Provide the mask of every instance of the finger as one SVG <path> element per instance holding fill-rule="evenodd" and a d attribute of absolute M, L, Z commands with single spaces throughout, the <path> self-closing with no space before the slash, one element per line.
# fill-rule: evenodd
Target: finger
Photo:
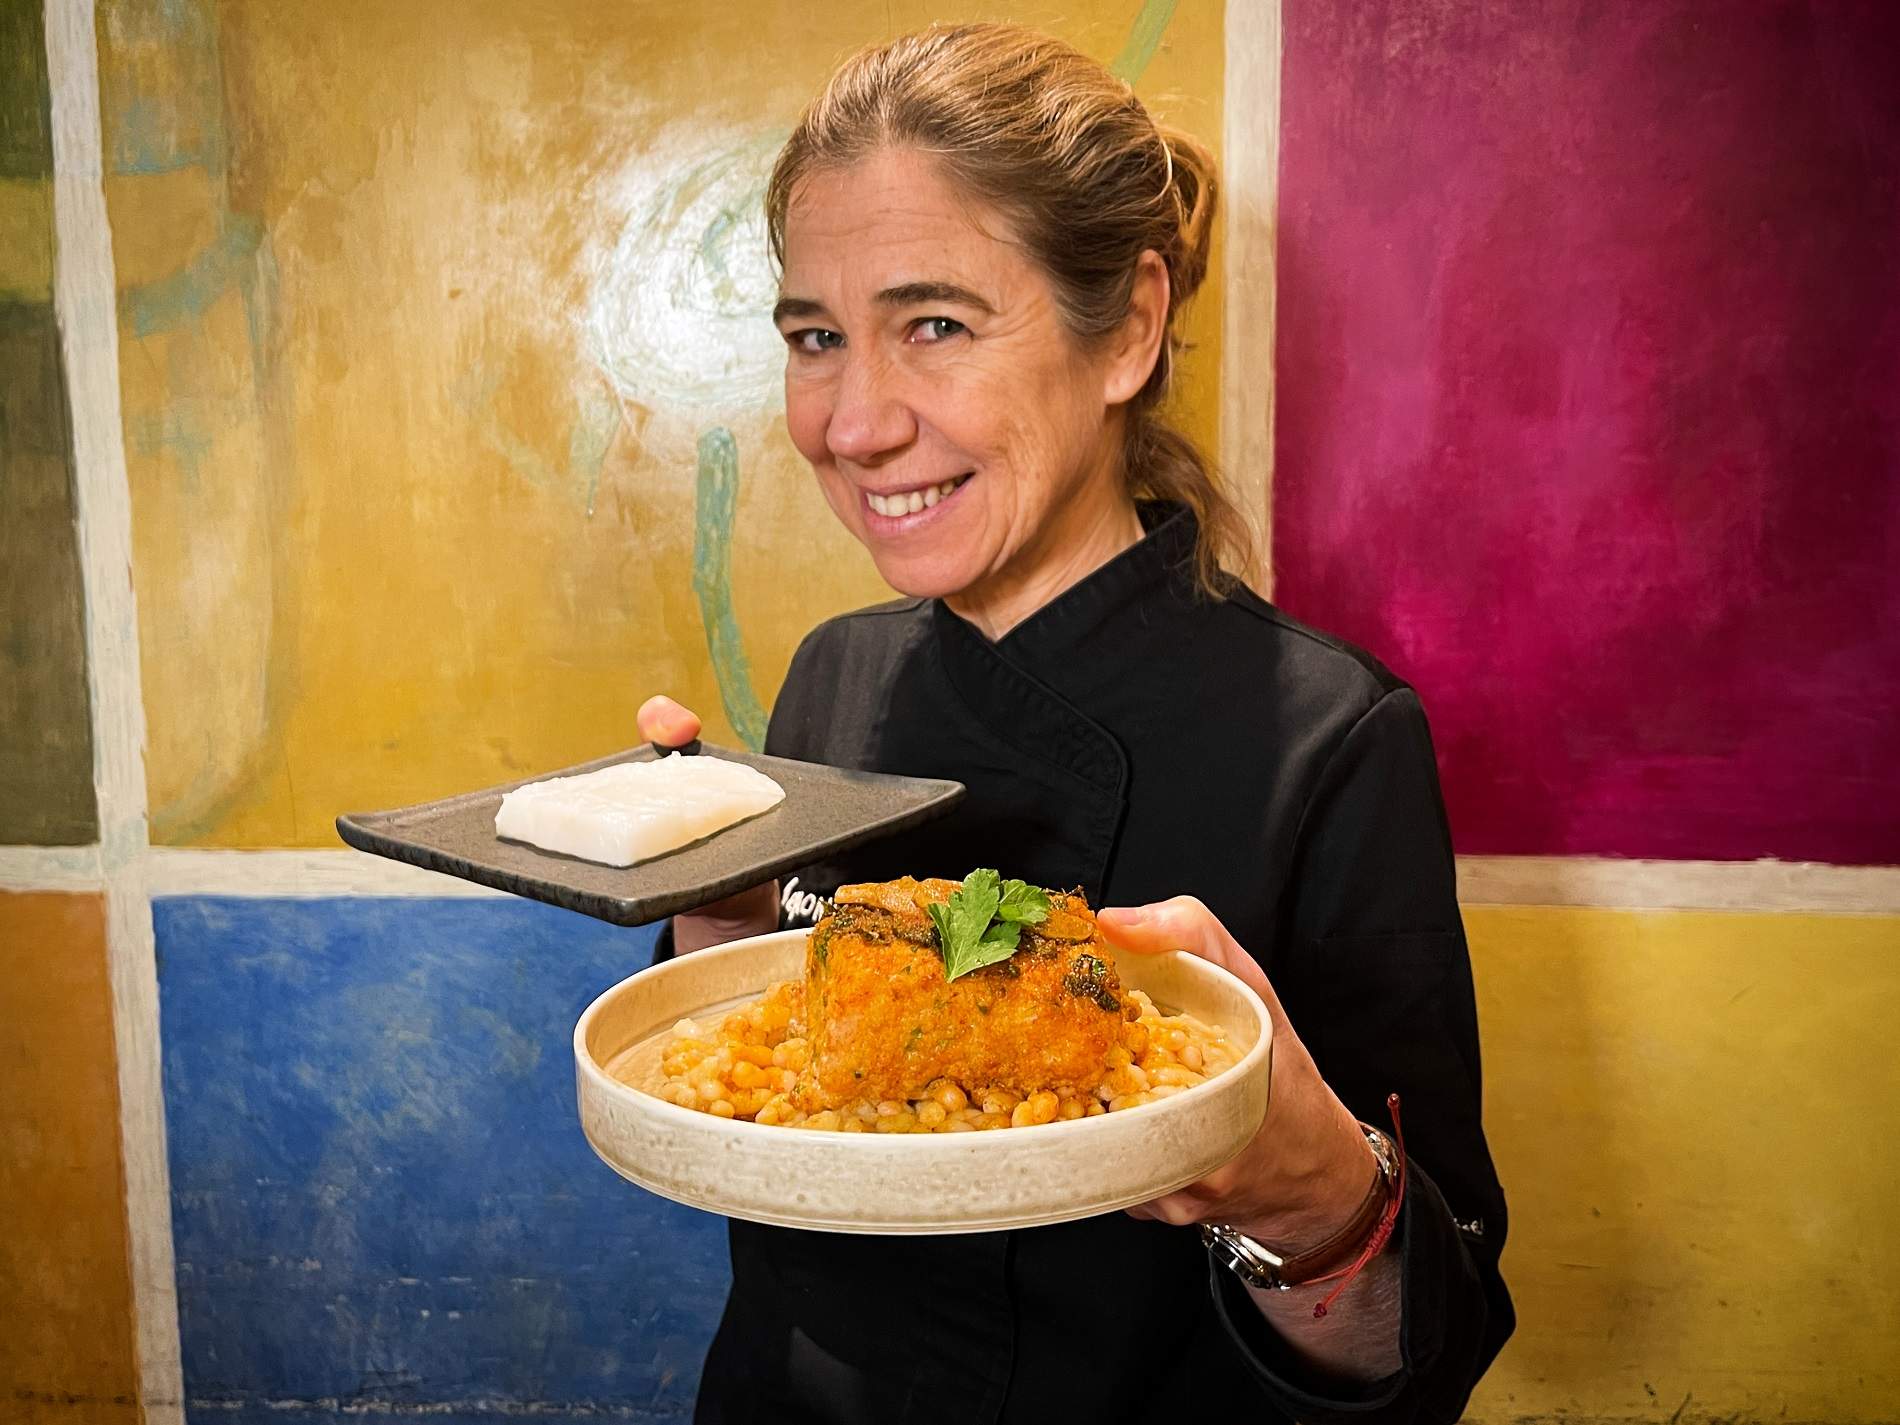
<path fill-rule="evenodd" d="M 1208 1219 L 1212 1208 L 1227 1199 L 1227 1191 L 1214 1191 L 1211 1177 L 1125 1210 L 1129 1215 L 1140 1218 L 1166 1222 L 1172 1225 L 1183 1225 Z"/>
<path fill-rule="evenodd" d="M 1096 916 L 1105 936 L 1120 948 L 1141 953 L 1156 953 L 1181 948 L 1216 960 L 1232 942 L 1211 912 L 1196 897 L 1180 896 L 1164 901 L 1131 907 L 1105 907 Z"/>
<path fill-rule="evenodd" d="M 1241 978 L 1274 1009 L 1278 1001 L 1257 962 L 1239 945 L 1207 907 L 1195 897 L 1181 896 L 1138 907 L 1110 907 L 1097 913 L 1097 922 L 1105 938 L 1118 948 L 1139 953 L 1157 953 L 1178 948 L 1211 961 Z"/>
<path fill-rule="evenodd" d="M 1251 1175 L 1243 1171 L 1238 1165 L 1240 1160 L 1236 1159 L 1216 1169 L 1187 1190 L 1209 1200 L 1223 1200 L 1231 1196 L 1241 1188 Z"/>
<path fill-rule="evenodd" d="M 637 715 L 637 724 L 641 738 L 668 747 L 684 746 L 700 735 L 701 722 L 698 716 L 667 695 L 655 695 L 642 704 Z"/>
<path fill-rule="evenodd" d="M 692 913 L 715 920 L 754 922 L 776 913 L 779 903 L 778 881 L 774 880 L 696 908 Z"/>
<path fill-rule="evenodd" d="M 1201 1220 L 1205 1210 L 1202 1204 L 1182 1193 L 1171 1193 L 1142 1205 L 1140 1211 L 1143 1216 L 1175 1226 L 1187 1226 Z"/>

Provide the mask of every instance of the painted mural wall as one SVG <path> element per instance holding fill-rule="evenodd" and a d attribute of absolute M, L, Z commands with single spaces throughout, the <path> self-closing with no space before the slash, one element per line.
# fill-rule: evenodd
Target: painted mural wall
<path fill-rule="evenodd" d="M 1900 444 L 1900 101 L 1887 73 L 1900 36 L 1892 6 L 1673 1 L 1633 6 L 1372 0 L 1285 0 L 1282 80 L 1274 517 L 1277 600 L 1372 650 L 1418 686 L 1432 720 L 1456 844 L 1466 854 L 1900 863 Z M 1900 996 L 1900 923 L 1891 917 L 1636 912 L 1528 907 L 1467 910 L 1484 1037 L 1488 1127 L 1513 1214 L 1504 1266 L 1520 1328 L 1471 1403 L 1473 1420 L 1876 1420 L 1899 1411 L 1900 1238 L 1878 1186 L 1900 1174 L 1900 1079 L 1879 1040 Z M 1785 1244 L 1785 1274 L 1747 1244 Z"/>
<path fill-rule="evenodd" d="M 0 1418 L 21 1425 L 139 1425 L 139 1386 L 135 1362 L 111 996 L 108 984 L 104 900 L 98 893 L 0 893 L 0 1211 L 0 1389 Z"/>
<path fill-rule="evenodd" d="M 73 483 L 71 419 L 53 304 L 54 227 L 51 178 L 53 161 L 46 52 L 39 6 L 17 5 L 0 8 L 0 843 L 85 844 L 97 836 Z"/>
<path fill-rule="evenodd" d="M 1890 5 L 1675 1 L 1635 6 L 1286 0 L 1283 80 L 1275 558 L 1286 605 L 1379 652 L 1418 686 L 1435 721 L 1455 837 L 1464 852 L 1802 860 L 1881 865 L 1900 863 L 1900 161 L 1900 10 Z"/>
<path fill-rule="evenodd" d="M 97 893 L 16 893 L 0 889 L 0 1419 L 25 1425 L 137 1425 L 138 1401 L 103 896 Z M 53 299 L 55 236 L 49 74 L 41 9 L 35 5 L 0 5 L 0 846 L 82 847 L 98 839 L 69 396 Z"/>
<path fill-rule="evenodd" d="M 194 1418 L 280 1422 L 287 1410 L 330 1420 L 345 1410 L 432 1406 L 452 1421 L 488 1421 L 534 1413 L 686 1420 L 728 1280 L 722 1221 L 633 1190 L 599 1162 L 574 1124 L 571 1027 L 595 994 L 650 961 L 653 931 L 630 932 L 520 900 L 161 898 L 154 909 L 167 1044 L 164 1065 L 184 1379 Z"/>
<path fill-rule="evenodd" d="M 1900 1063 L 1886 1045 L 1900 1002 L 1900 921 L 1891 916 L 1633 911 L 1536 906 L 1466 908 L 1484 1051 L 1485 1122 L 1512 1215 L 1503 1268 L 1520 1315 L 1517 1332 L 1474 1395 L 1467 1418 L 1485 1425 L 1543 1422 L 1887 1422 L 1900 1413 L 1900 1242 L 1889 1191 L 1900 1169 Z"/>

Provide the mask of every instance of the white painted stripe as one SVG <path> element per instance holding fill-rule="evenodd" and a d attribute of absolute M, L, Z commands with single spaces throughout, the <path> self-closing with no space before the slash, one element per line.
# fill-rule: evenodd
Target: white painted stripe
<path fill-rule="evenodd" d="M 1876 914 L 1900 914 L 1900 868 L 1839 866 L 1761 860 L 1749 862 L 1653 861 L 1612 858 L 1479 856 L 1458 859 L 1460 901 L 1472 906 L 1576 906 L 1609 908 Z M 505 893 L 381 858 L 344 850 L 210 850 L 153 847 L 141 860 L 145 888 L 150 896 L 327 897 L 483 899 L 502 897 Z M 0 847 L 0 890 L 96 891 L 101 885 L 93 848 L 56 849 Z"/>
<path fill-rule="evenodd" d="M 104 877 L 99 846 L 55 847 L 0 846 L 0 892 L 99 892 L 103 887 Z"/>
<path fill-rule="evenodd" d="M 120 1093 L 120 1121 L 124 1156 L 140 1397 L 147 1425 L 183 1425 L 183 1387 L 162 1074 L 155 945 L 151 907 L 137 863 L 114 873 L 106 893 L 106 924 Z"/>
<path fill-rule="evenodd" d="M 1272 483 L 1274 466 L 1277 224 L 1282 37 L 1280 0 L 1229 0 L 1226 6 L 1222 155 L 1225 213 L 1225 240 L 1219 457 L 1228 488 L 1237 498 L 1254 531 L 1257 564 L 1248 581 L 1265 596 L 1271 596 Z"/>
<path fill-rule="evenodd" d="M 347 896 L 409 898 L 480 899 L 503 897 L 507 893 L 379 857 L 339 850 L 246 850 L 155 847 L 113 869 L 113 874 L 138 868 L 149 896 L 254 896 L 306 898 Z M 109 879 L 99 845 L 79 847 L 0 846 L 0 892 L 102 893 Z"/>
<path fill-rule="evenodd" d="M 48 0 L 46 20 L 55 159 L 54 206 L 56 229 L 55 303 L 72 412 L 78 542 L 83 575 L 96 787 L 106 868 L 135 856 L 146 845 L 145 729 L 140 676 L 136 603 L 131 580 L 131 510 L 119 395 L 116 287 L 102 176 L 101 133 L 91 0 Z"/>
<path fill-rule="evenodd" d="M 302 898 L 351 896 L 378 897 L 499 898 L 507 893 L 391 860 L 353 851 L 319 850 L 244 851 L 155 848 L 147 856 L 147 882 L 151 896 L 215 895 Z"/>
<path fill-rule="evenodd" d="M 1747 862 L 1629 860 L 1613 858 L 1484 856 L 1458 859 L 1459 896 L 1462 904 L 1488 906 L 1580 906 L 1605 908 L 1875 914 L 1900 914 L 1900 868 L 1839 866 L 1762 860 Z"/>
<path fill-rule="evenodd" d="M 158 1003 L 150 911 L 139 864 L 147 839 L 144 733 L 136 604 L 131 579 L 131 508 L 119 398 L 116 285 L 104 188 L 95 19 L 93 0 L 46 0 L 45 19 L 54 157 L 55 305 L 72 416 L 77 530 L 83 579 L 95 783 L 101 827 L 100 861 L 106 876 L 108 970 L 112 993 L 139 1395 L 149 1425 L 183 1425 L 183 1393 L 159 1045 Z"/>

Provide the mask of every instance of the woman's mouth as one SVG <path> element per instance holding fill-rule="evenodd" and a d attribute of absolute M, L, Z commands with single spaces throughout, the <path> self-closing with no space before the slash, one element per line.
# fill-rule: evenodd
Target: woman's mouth
<path fill-rule="evenodd" d="M 909 521 L 936 507 L 941 502 L 948 499 L 972 477 L 965 473 L 931 486 L 887 493 L 864 491 L 865 503 L 872 514 L 886 521 Z"/>

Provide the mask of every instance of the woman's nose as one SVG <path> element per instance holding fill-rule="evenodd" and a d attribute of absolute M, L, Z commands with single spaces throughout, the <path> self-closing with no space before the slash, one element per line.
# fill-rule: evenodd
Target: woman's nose
<path fill-rule="evenodd" d="M 835 457 L 859 464 L 874 464 L 909 445 L 916 436 L 915 418 L 897 388 L 896 373 L 876 357 L 861 357 L 845 363 L 826 434 L 827 446 Z"/>

